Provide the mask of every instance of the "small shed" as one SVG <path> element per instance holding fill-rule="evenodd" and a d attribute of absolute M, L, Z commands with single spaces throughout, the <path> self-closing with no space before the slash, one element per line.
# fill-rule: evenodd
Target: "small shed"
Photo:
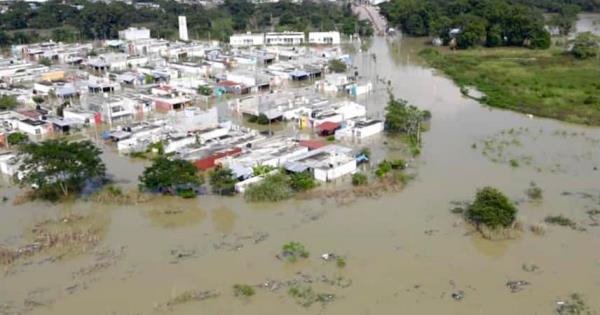
<path fill-rule="evenodd" d="M 319 135 L 323 136 L 327 136 L 335 134 L 335 131 L 339 129 L 342 125 L 339 123 L 334 122 L 326 121 L 317 126 L 317 128 Z"/>

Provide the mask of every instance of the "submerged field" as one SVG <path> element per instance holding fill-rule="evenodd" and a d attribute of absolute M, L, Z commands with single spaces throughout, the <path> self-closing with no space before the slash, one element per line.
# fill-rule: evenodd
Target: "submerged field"
<path fill-rule="evenodd" d="M 473 86 L 486 95 L 480 100 L 488 105 L 570 122 L 592 125 L 600 125 L 600 59 L 578 60 L 564 54 L 560 49 L 535 50 L 512 48 L 504 48 L 492 49 L 486 48 L 453 52 L 445 49 L 425 49 L 420 54 L 431 66 L 440 70 L 449 76 L 461 87 Z"/>

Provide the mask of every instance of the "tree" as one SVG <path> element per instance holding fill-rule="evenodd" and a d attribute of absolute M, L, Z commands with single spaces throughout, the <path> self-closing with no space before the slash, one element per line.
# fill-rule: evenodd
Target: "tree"
<path fill-rule="evenodd" d="M 592 58 L 598 56 L 600 53 L 600 37 L 589 32 L 585 32 L 578 35 L 572 42 L 572 47 L 570 52 L 575 58 L 582 59 Z"/>
<path fill-rule="evenodd" d="M 267 201 L 274 202 L 284 200 L 290 198 L 292 195 L 292 190 L 290 187 L 290 180 L 284 173 L 277 173 L 279 174 L 270 175 L 266 177 L 260 182 L 252 185 L 248 187 L 244 194 L 247 201 L 254 202 Z"/>
<path fill-rule="evenodd" d="M 85 184 L 95 179 L 104 179 L 106 168 L 100 157 L 102 151 L 89 141 L 73 142 L 68 142 L 64 140 L 47 140 L 40 143 L 30 143 L 20 147 L 20 155 L 22 163 L 20 170 L 23 176 L 19 181 L 22 187 L 33 187 L 36 197 L 51 200 L 55 200 L 66 197 L 73 193 L 79 192 L 84 188 Z"/>
<path fill-rule="evenodd" d="M 468 16 L 463 18 L 461 30 L 457 37 L 457 44 L 459 48 L 467 48 L 475 46 L 482 45 L 486 40 L 486 27 L 487 22 L 485 19 L 475 16 Z"/>
<path fill-rule="evenodd" d="M 198 174 L 197 170 L 191 162 L 180 159 L 175 159 L 171 160 L 162 156 L 153 160 L 153 164 L 146 168 L 140 178 L 140 188 L 147 191 L 175 194 L 183 194 L 189 192 L 195 192 L 197 188 L 204 183 L 204 178 Z"/>
<path fill-rule="evenodd" d="M 483 225 L 490 228 L 509 227 L 514 223 L 518 209 L 514 205 L 505 195 L 495 188 L 491 187 L 485 187 L 478 191 L 473 202 L 468 209 L 466 214 L 469 220 L 477 225 Z"/>
<path fill-rule="evenodd" d="M 566 4 L 561 6 L 557 14 L 553 15 L 550 21 L 550 25 L 556 27 L 561 35 L 566 36 L 570 34 L 573 30 L 576 22 L 578 18 L 578 14 L 580 9 L 577 5 Z"/>
<path fill-rule="evenodd" d="M 29 141 L 29 139 L 28 135 L 20 132 L 15 132 L 8 135 L 7 140 L 8 144 L 12 146 L 16 145 L 20 145 L 25 143 Z"/>
<path fill-rule="evenodd" d="M 4 111 L 5 110 L 11 110 L 17 107 L 19 103 L 18 102 L 14 96 L 8 96 L 4 95 L 0 97 L 0 110 Z"/>
<path fill-rule="evenodd" d="M 222 195 L 225 194 L 229 195 L 234 193 L 235 189 L 235 185 L 238 181 L 231 169 L 227 168 L 217 168 L 210 172 L 210 177 L 209 182 L 214 193 L 217 193 Z"/>
<path fill-rule="evenodd" d="M 154 84 L 155 82 L 155 78 L 151 75 L 148 74 L 144 76 L 144 83 L 147 84 Z"/>
<path fill-rule="evenodd" d="M 39 105 L 43 103 L 44 103 L 45 100 L 44 97 L 37 95 L 32 97 L 33 102 L 37 104 L 35 105 Z"/>
<path fill-rule="evenodd" d="M 367 185 L 368 183 L 368 179 L 366 175 L 361 173 L 356 173 L 352 175 L 352 184 L 355 186 L 360 186 Z"/>
<path fill-rule="evenodd" d="M 420 128 L 420 125 L 425 117 L 425 112 L 420 110 L 414 106 L 408 104 L 407 100 L 395 99 L 393 95 L 390 95 L 390 99 L 386 108 L 385 121 L 385 130 L 391 133 L 403 133 L 410 134 L 417 133 Z"/>
<path fill-rule="evenodd" d="M 346 71 L 347 70 L 347 66 L 346 63 L 340 60 L 336 59 L 331 59 L 329 62 L 329 69 L 333 72 L 338 73 L 342 73 Z"/>

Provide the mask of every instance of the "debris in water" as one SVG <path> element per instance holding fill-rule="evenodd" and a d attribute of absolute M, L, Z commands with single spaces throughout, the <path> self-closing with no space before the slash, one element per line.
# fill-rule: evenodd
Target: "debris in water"
<path fill-rule="evenodd" d="M 518 280 L 516 281 L 508 281 L 506 284 L 506 285 L 511 291 L 511 293 L 516 293 L 524 289 L 523 288 L 523 287 L 530 284 L 529 282 L 522 280 Z"/>
<path fill-rule="evenodd" d="M 459 291 L 452 293 L 451 297 L 456 301 L 462 301 L 464 298 L 464 291 L 460 290 Z"/>
<path fill-rule="evenodd" d="M 325 261 L 332 261 L 336 259 L 337 257 L 337 255 L 333 253 L 325 253 L 321 255 L 321 259 L 323 259 Z"/>
<path fill-rule="evenodd" d="M 526 272 L 535 272 L 541 269 L 540 268 L 540 267 L 535 264 L 531 264 L 529 265 L 524 263 L 523 265 L 522 263 L 522 270 Z"/>

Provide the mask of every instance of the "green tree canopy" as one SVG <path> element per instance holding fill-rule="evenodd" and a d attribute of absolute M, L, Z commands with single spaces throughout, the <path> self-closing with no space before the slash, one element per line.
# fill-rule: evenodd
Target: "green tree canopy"
<path fill-rule="evenodd" d="M 0 97 L 0 110 L 4 111 L 5 110 L 11 110 L 17 107 L 19 104 L 15 97 L 13 96 L 8 96 L 4 95 Z"/>
<path fill-rule="evenodd" d="M 506 227 L 510 227 L 516 219 L 517 209 L 513 203 L 501 192 L 495 188 L 491 187 L 485 187 L 478 191 L 474 201 L 468 209 L 467 214 L 468 219 L 478 225 L 484 225 L 490 228 Z"/>
<path fill-rule="evenodd" d="M 20 132 L 15 132 L 10 134 L 9 134 L 7 138 L 7 141 L 9 145 L 20 145 L 25 143 L 29 141 L 29 139 L 28 135 Z"/>
<path fill-rule="evenodd" d="M 338 73 L 342 73 L 346 71 L 347 70 L 347 66 L 346 63 L 340 60 L 336 59 L 331 59 L 329 62 L 329 69 L 333 72 Z"/>
<path fill-rule="evenodd" d="M 178 194 L 184 191 L 194 191 L 204 183 L 204 178 L 198 174 L 197 168 L 190 162 L 185 160 L 177 159 L 172 160 L 162 156 L 153 160 L 153 164 L 146 168 L 140 178 L 140 188 L 146 191 Z"/>
<path fill-rule="evenodd" d="M 39 143 L 30 143 L 20 147 L 20 155 L 22 163 L 20 170 L 24 176 L 20 179 L 20 184 L 24 187 L 33 187 L 36 196 L 44 199 L 55 200 L 79 192 L 83 189 L 86 182 L 96 179 L 104 179 L 106 170 L 105 166 L 100 157 L 101 151 L 91 141 L 69 142 L 62 140 L 49 140 Z"/>
<path fill-rule="evenodd" d="M 211 171 L 209 178 L 209 182 L 214 193 L 222 194 L 233 194 L 235 190 L 235 184 L 239 181 L 235 177 L 231 169 L 227 168 L 218 168 Z"/>

